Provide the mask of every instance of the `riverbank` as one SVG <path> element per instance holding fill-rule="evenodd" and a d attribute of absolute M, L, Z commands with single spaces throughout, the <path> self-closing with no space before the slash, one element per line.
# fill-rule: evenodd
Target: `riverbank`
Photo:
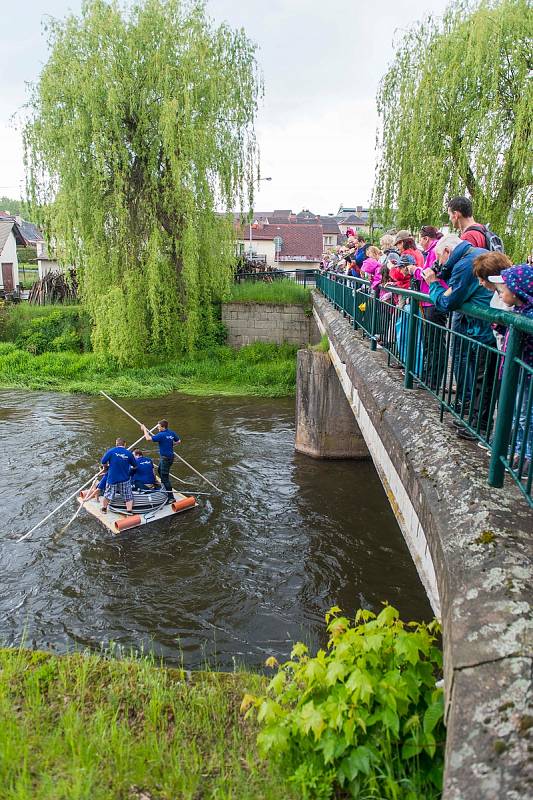
<path fill-rule="evenodd" d="M 52 391 L 72 393 L 96 394 L 103 389 L 118 397 L 146 398 L 163 396 L 172 392 L 201 396 L 211 395 L 280 397 L 295 394 L 296 373 L 296 346 L 254 343 L 237 351 L 222 345 L 195 352 L 192 356 L 178 357 L 161 363 L 147 357 L 145 367 L 120 368 L 104 357 L 93 353 L 59 352 L 31 353 L 10 342 L 0 342 L 0 388 Z"/>
<path fill-rule="evenodd" d="M 96 800 L 157 800 L 217 797 L 244 800 L 295 798 L 294 789 L 266 762 L 258 759 L 255 741 L 258 726 L 250 720 L 245 721 L 239 711 L 244 693 L 264 691 L 266 680 L 250 673 L 194 673 L 158 667 L 151 659 L 115 659 L 86 654 L 59 656 L 19 649 L 4 649 L 0 651 L 0 706 L 2 721 L 0 728 L 0 782 L 5 796 L 25 800 L 70 800 L 75 797 Z"/>

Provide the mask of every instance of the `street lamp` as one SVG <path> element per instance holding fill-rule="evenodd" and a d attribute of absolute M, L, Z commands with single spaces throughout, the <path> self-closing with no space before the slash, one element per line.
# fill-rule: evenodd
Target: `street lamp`
<path fill-rule="evenodd" d="M 249 227 L 249 255 L 250 259 L 252 258 L 252 254 L 253 250 L 252 245 L 252 220 L 250 220 Z M 267 177 L 263 178 L 258 178 L 257 183 L 261 181 L 271 181 L 273 177 Z"/>

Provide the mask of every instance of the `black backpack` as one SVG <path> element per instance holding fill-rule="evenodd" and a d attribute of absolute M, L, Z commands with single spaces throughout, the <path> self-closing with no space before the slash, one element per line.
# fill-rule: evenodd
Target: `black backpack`
<path fill-rule="evenodd" d="M 483 233 L 485 240 L 486 249 L 490 251 L 496 251 L 494 252 L 504 253 L 504 246 L 501 238 L 495 233 L 488 228 L 488 226 L 478 225 L 472 225 L 464 231 L 477 231 Z"/>

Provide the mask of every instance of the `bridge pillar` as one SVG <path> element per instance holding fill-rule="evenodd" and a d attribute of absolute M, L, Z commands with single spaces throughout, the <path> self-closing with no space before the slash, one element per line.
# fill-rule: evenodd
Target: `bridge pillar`
<path fill-rule="evenodd" d="M 314 351 L 310 349 L 302 349 L 297 355 L 296 408 L 296 426 L 295 449 L 311 457 L 329 459 L 368 459 L 370 455 L 338 378 L 328 353 Z"/>

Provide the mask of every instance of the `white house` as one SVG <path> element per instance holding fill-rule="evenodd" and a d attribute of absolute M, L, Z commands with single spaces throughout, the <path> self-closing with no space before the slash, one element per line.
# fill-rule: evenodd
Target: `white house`
<path fill-rule="evenodd" d="M 64 270 L 62 268 L 55 259 L 49 257 L 48 252 L 48 248 L 46 242 L 43 240 L 37 242 L 36 245 L 38 272 L 39 279 L 41 279 L 47 274 L 51 272 L 59 272 Z"/>
<path fill-rule="evenodd" d="M 17 250 L 17 245 L 22 246 L 26 245 L 15 219 L 0 219 L 0 288 L 4 293 L 9 294 L 13 292 L 19 284 L 19 272 Z"/>

